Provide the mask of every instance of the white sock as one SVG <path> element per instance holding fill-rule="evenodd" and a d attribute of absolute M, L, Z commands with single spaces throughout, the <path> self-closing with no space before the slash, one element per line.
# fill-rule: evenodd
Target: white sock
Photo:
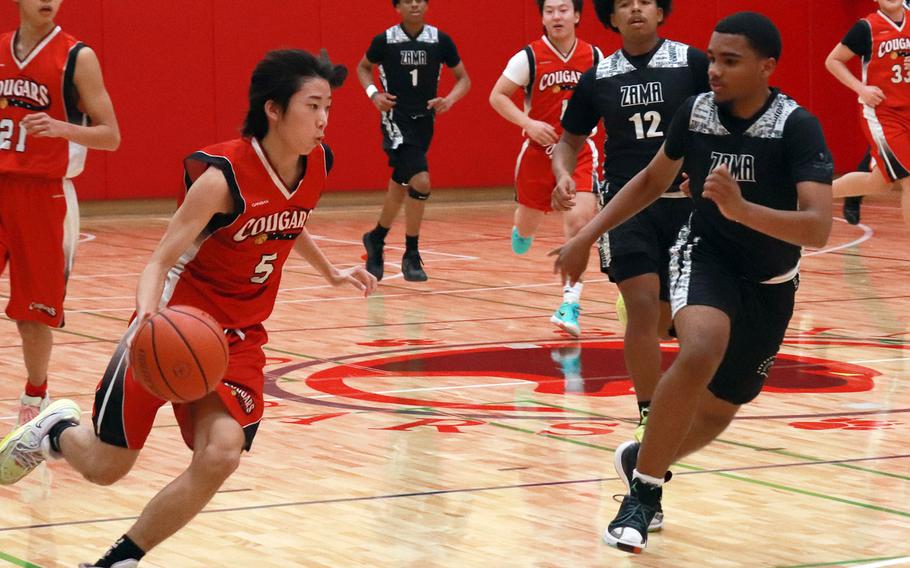
<path fill-rule="evenodd" d="M 563 291 L 563 303 L 579 303 L 583 287 L 582 282 L 578 282 L 573 285 L 565 284 Z"/>
<path fill-rule="evenodd" d="M 640 473 L 636 467 L 633 472 L 633 479 L 639 479 L 645 483 L 653 486 L 660 487 L 664 484 L 664 478 L 657 478 Z"/>

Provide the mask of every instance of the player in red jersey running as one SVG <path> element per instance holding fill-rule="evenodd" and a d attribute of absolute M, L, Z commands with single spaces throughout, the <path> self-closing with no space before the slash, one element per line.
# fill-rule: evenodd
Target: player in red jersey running
<path fill-rule="evenodd" d="M 887 192 L 894 182 L 899 182 L 902 189 L 902 207 L 905 221 L 910 223 L 910 28 L 906 19 L 910 11 L 901 0 L 878 0 L 879 9 L 857 22 L 838 45 L 831 52 L 826 61 L 826 67 L 837 79 L 857 94 L 862 107 L 862 122 L 865 135 L 870 144 L 875 165 L 871 172 L 852 172 L 834 180 L 833 197 L 856 196 Z M 862 81 L 853 75 L 845 63 L 857 56 L 862 57 L 863 71 Z"/>
<path fill-rule="evenodd" d="M 87 148 L 114 150 L 120 145 L 120 134 L 112 103 L 104 85 L 98 57 L 93 50 L 62 31 L 53 21 L 63 0 L 17 0 L 20 18 L 18 30 L 0 34 L 0 274 L 9 265 L 11 291 L 5 314 L 17 323 L 27 375 L 25 391 L 20 398 L 19 423 L 27 422 L 48 405 L 47 378 L 53 342 L 52 329 L 64 326 L 63 306 L 67 280 L 72 267 L 79 230 L 78 205 L 72 179 L 82 172 Z"/>
<path fill-rule="evenodd" d="M 513 56 L 490 93 L 489 103 L 502 117 L 523 129 L 525 137 L 516 163 L 515 176 L 517 206 L 511 235 L 512 249 L 517 255 L 529 251 L 534 236 L 545 215 L 551 211 L 551 193 L 556 182 L 551 170 L 551 154 L 562 132 L 560 120 L 581 75 L 602 59 L 602 54 L 597 48 L 577 38 L 576 27 L 580 20 L 583 4 L 582 0 L 537 0 L 545 33 Z M 578 206 L 562 215 L 565 238 L 570 238 L 593 218 L 598 209 L 594 192 L 599 153 L 590 138 L 580 153 L 574 173 L 579 195 Z M 553 323 L 574 336 L 581 335 L 578 319 L 582 282 L 564 286 L 562 304 L 550 318 Z M 524 111 L 518 107 L 511 98 L 521 88 L 524 92 Z"/>
<path fill-rule="evenodd" d="M 239 464 L 242 451 L 249 450 L 262 416 L 266 333 L 262 323 L 272 312 L 284 263 L 293 248 L 333 285 L 351 284 L 368 295 L 376 288 L 376 279 L 360 266 L 340 271 L 329 262 L 303 225 L 319 199 L 333 156 L 323 141 L 333 90 L 341 85 L 348 71 L 301 50 L 271 51 L 254 69 L 250 89 L 250 104 L 242 138 L 214 145 L 188 156 L 185 166 L 188 192 L 138 281 L 136 315 L 97 389 L 93 415 L 94 427 L 78 424 L 82 412 L 74 402 L 60 399 L 0 442 L 0 484 L 16 483 L 46 457 L 62 457 L 88 480 L 101 485 L 113 484 L 131 470 L 152 427 L 157 410 L 166 403 L 142 388 L 126 366 L 129 337 L 138 324 L 166 305 L 185 304 L 208 311 L 226 329 L 230 354 L 226 375 L 215 391 L 195 403 L 172 405 L 185 442 L 194 452 L 189 467 L 150 501 L 136 522 L 93 567 L 133 568 L 145 554 L 195 517 Z"/>

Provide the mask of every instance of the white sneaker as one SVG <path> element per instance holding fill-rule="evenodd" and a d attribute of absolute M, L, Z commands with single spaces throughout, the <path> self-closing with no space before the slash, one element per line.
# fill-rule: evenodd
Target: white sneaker
<path fill-rule="evenodd" d="M 0 442 L 0 485 L 12 485 L 24 477 L 45 460 L 45 456 L 41 448 L 43 439 L 47 437 L 52 426 L 64 420 L 68 420 L 78 424 L 81 419 L 81 409 L 74 401 L 62 399 L 51 404 L 30 421 L 18 427 Z"/>
<path fill-rule="evenodd" d="M 137 568 L 139 564 L 139 561 L 132 559 L 127 559 L 113 564 L 111 568 Z M 78 568 L 98 568 L 96 565 L 85 563 L 81 563 Z"/>
<path fill-rule="evenodd" d="M 47 392 L 44 397 L 35 397 L 29 396 L 24 393 L 20 397 L 20 405 L 17 426 L 23 425 L 34 418 L 51 403 Z"/>

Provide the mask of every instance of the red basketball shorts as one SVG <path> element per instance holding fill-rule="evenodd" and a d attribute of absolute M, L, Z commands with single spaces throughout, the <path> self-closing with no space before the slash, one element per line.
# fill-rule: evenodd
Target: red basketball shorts
<path fill-rule="evenodd" d="M 880 171 L 887 181 L 893 182 L 901 179 L 910 176 L 910 109 L 899 109 L 887 108 L 880 105 L 875 108 L 864 106 L 861 121 L 865 135 L 870 144 L 873 157 Z"/>
<path fill-rule="evenodd" d="M 154 423 L 157 412 L 167 402 L 152 395 L 133 376 L 128 367 L 128 351 L 121 341 L 96 391 L 93 412 L 93 419 L 96 435 L 105 443 L 131 449 L 142 449 Z M 228 411 L 243 429 L 245 437 L 245 449 L 249 451 L 263 413 L 263 399 L 265 355 L 262 348 L 268 339 L 265 329 L 260 325 L 240 330 L 230 330 L 227 335 L 229 346 L 229 362 L 225 377 L 215 390 Z M 173 408 L 183 439 L 189 448 L 194 448 L 194 426 L 192 418 L 192 404 L 174 404 Z"/>
<path fill-rule="evenodd" d="M 16 321 L 37 321 L 52 327 L 62 327 L 64 319 L 63 307 L 67 280 L 72 267 L 79 235 L 79 214 L 74 185 L 70 180 L 33 178 L 0 174 L 0 274 L 9 266 L 10 296 L 6 310 L 7 316 Z"/>
<path fill-rule="evenodd" d="M 525 140 L 516 162 L 515 179 L 517 203 L 530 208 L 546 212 L 551 211 L 551 195 L 556 183 L 552 171 L 551 147 L 545 148 Z M 594 142 L 588 139 L 579 154 L 573 178 L 578 192 L 593 192 L 595 184 L 594 180 L 598 165 L 598 155 Z"/>

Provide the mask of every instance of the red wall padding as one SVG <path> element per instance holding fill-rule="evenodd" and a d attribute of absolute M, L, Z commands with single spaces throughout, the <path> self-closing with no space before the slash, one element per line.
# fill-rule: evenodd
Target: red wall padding
<path fill-rule="evenodd" d="M 389 172 L 380 145 L 378 115 L 357 82 L 353 71 L 373 36 L 398 20 L 389 0 L 293 0 L 159 0 L 153 3 L 112 0 L 67 0 L 60 11 L 59 24 L 98 51 L 124 136 L 117 153 L 91 152 L 87 169 L 77 184 L 81 199 L 115 199 L 175 196 L 181 189 L 181 159 L 203 145 L 237 136 L 247 106 L 246 91 L 253 66 L 267 50 L 280 47 L 327 48 L 333 60 L 346 64 L 352 73 L 347 84 L 336 93 L 327 139 L 336 154 L 336 166 L 330 179 L 330 190 L 372 190 L 386 187 Z M 491 110 L 486 97 L 509 57 L 541 32 L 540 20 L 534 0 L 497 0 L 479 5 L 457 0 L 432 0 L 427 20 L 453 36 L 473 82 L 473 90 L 450 113 L 440 116 L 430 157 L 432 179 L 436 187 L 510 186 L 521 134 Z M 834 80 L 823 67 L 825 57 L 856 19 L 871 10 L 871 3 L 858 0 L 678 0 L 662 34 L 705 49 L 714 23 L 723 15 L 746 9 L 762 11 L 775 20 L 784 37 L 784 53 L 774 82 L 820 117 L 840 171 L 852 170 L 865 148 L 854 95 Z M 608 53 L 619 47 L 618 37 L 601 27 L 588 0 L 578 34 Z M 0 1 L 0 29 L 12 29 L 17 23 L 16 4 Z M 451 74 L 445 72 L 441 89 L 444 94 L 452 87 Z"/>

